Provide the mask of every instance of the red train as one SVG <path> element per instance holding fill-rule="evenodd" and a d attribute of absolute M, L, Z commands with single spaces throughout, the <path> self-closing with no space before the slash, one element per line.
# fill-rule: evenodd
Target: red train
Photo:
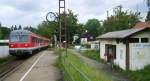
<path fill-rule="evenodd" d="M 17 30 L 13 31 L 10 33 L 9 52 L 11 55 L 18 56 L 25 56 L 33 54 L 34 51 L 42 49 L 48 47 L 48 46 L 50 42 L 50 40 L 46 38 L 35 34 L 29 31 L 25 30 Z"/>

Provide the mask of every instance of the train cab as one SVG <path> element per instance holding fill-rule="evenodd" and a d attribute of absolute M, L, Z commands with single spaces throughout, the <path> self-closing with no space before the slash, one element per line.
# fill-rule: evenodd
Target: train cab
<path fill-rule="evenodd" d="M 49 39 L 46 38 L 35 34 L 29 31 L 25 30 L 16 30 L 14 31 L 13 31 L 10 33 L 10 37 L 9 42 L 10 40 L 9 45 L 9 52 L 11 55 L 18 56 L 31 55 L 34 50 L 41 49 L 48 46 L 49 44 Z"/>

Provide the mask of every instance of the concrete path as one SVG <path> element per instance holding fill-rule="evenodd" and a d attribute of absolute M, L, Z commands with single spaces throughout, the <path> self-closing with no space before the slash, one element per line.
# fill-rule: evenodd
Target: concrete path
<path fill-rule="evenodd" d="M 61 77 L 59 70 L 55 67 L 54 66 L 55 61 L 57 57 L 52 51 L 44 51 L 36 55 L 34 55 L 34 56 L 30 58 L 19 67 L 20 68 L 4 80 L 5 81 L 59 81 Z"/>

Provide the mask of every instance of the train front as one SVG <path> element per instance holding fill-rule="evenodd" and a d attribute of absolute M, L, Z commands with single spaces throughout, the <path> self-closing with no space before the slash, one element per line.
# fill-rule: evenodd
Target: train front
<path fill-rule="evenodd" d="M 32 51 L 30 41 L 30 33 L 28 31 L 20 30 L 14 30 L 16 31 L 12 31 L 10 34 L 9 50 L 9 52 L 11 55 L 18 56 L 26 56 L 32 54 Z"/>

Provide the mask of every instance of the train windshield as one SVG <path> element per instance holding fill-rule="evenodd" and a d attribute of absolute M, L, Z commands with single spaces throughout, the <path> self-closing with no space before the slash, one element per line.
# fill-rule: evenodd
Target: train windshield
<path fill-rule="evenodd" d="M 28 42 L 28 35 L 11 35 L 10 37 L 10 41 L 13 42 Z"/>

